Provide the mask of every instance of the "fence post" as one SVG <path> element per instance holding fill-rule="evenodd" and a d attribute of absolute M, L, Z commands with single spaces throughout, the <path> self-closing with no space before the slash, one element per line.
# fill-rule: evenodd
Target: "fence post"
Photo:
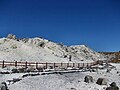
<path fill-rule="evenodd" d="M 17 67 L 17 61 L 15 61 L 15 67 Z"/>
<path fill-rule="evenodd" d="M 67 63 L 67 69 L 69 67 L 69 63 Z"/>
<path fill-rule="evenodd" d="M 3 59 L 2 68 L 4 68 L 4 63 L 5 63 Z"/>
<path fill-rule="evenodd" d="M 94 63 L 95 62 L 91 63 L 91 66 L 95 65 L 94 64 Z"/>
<path fill-rule="evenodd" d="M 46 70 L 47 68 L 47 61 L 46 63 Z"/>
<path fill-rule="evenodd" d="M 53 67 L 54 67 L 55 70 L 55 62 Z"/>
<path fill-rule="evenodd" d="M 73 69 L 75 67 L 75 63 L 73 63 Z"/>
<path fill-rule="evenodd" d="M 87 64 L 87 69 L 89 66 L 87 62 Z"/>
<path fill-rule="evenodd" d="M 83 66 L 84 68 L 84 64 L 83 62 Z"/>
<path fill-rule="evenodd" d="M 38 63 L 36 61 L 36 69 L 38 69 Z"/>
<path fill-rule="evenodd" d="M 92 63 L 89 65 L 92 66 L 94 64 Z"/>
<path fill-rule="evenodd" d="M 27 68 L 27 60 L 25 63 L 25 68 Z"/>
<path fill-rule="evenodd" d="M 78 69 L 80 67 L 80 63 L 78 63 Z"/>
<path fill-rule="evenodd" d="M 63 65 L 63 63 L 61 63 L 61 68 Z"/>

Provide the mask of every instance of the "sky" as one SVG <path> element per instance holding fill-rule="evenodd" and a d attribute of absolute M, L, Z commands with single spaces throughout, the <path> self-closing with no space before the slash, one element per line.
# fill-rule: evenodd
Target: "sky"
<path fill-rule="evenodd" d="M 72 45 L 79 45 L 84 44 L 96 51 L 120 51 L 120 4 L 120 0 L 0 0 L 0 37 L 5 37 L 10 33 L 15 34 L 18 38 L 29 37 L 42 37 L 49 40 L 59 43 L 62 43 L 69 46 Z"/>

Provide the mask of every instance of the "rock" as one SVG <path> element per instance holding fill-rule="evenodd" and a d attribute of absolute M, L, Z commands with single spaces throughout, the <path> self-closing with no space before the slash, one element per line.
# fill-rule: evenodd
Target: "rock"
<path fill-rule="evenodd" d="M 115 85 L 117 84 L 114 82 L 113 81 L 110 85 L 110 87 L 107 87 L 106 90 L 119 90 L 119 87 Z"/>
<path fill-rule="evenodd" d="M 107 85 L 107 82 L 105 78 L 98 78 L 97 82 L 95 82 L 99 85 Z"/>
<path fill-rule="evenodd" d="M 10 39 L 14 39 L 15 41 L 16 37 L 16 36 L 12 34 L 8 34 L 7 38 Z"/>
<path fill-rule="evenodd" d="M 109 73 L 110 73 L 111 69 L 109 67 L 106 72 Z"/>
<path fill-rule="evenodd" d="M 118 71 L 117 72 L 118 75 L 120 72 Z"/>
<path fill-rule="evenodd" d="M 20 68 L 18 69 L 19 73 L 25 73 L 26 72 L 26 68 Z"/>
<path fill-rule="evenodd" d="M 112 87 L 116 86 L 116 84 L 117 83 L 113 82 L 109 85 Z"/>
<path fill-rule="evenodd" d="M 2 82 L 0 85 L 0 90 L 9 90 L 7 86 L 6 82 Z"/>
<path fill-rule="evenodd" d="M 116 86 L 114 87 L 107 87 L 106 90 L 118 90 L 120 89 Z"/>
<path fill-rule="evenodd" d="M 95 72 L 97 71 L 93 69 L 90 71 Z"/>
<path fill-rule="evenodd" d="M 88 75 L 86 77 L 85 75 L 84 82 L 88 83 L 93 82 L 93 77 Z"/>
<path fill-rule="evenodd" d="M 13 70 L 12 68 L 12 73 L 19 73 L 18 69 L 14 68 Z"/>
<path fill-rule="evenodd" d="M 65 58 L 67 58 L 67 55 L 62 56 Z"/>
<path fill-rule="evenodd" d="M 21 40 L 25 43 L 27 43 L 29 40 L 29 38 L 24 38 Z"/>
<path fill-rule="evenodd" d="M 39 42 L 38 45 L 39 46 L 44 48 L 45 47 L 45 43 L 43 42 Z"/>
<path fill-rule="evenodd" d="M 27 72 L 34 72 L 35 70 L 35 68 L 29 67 L 28 69 L 27 67 Z"/>

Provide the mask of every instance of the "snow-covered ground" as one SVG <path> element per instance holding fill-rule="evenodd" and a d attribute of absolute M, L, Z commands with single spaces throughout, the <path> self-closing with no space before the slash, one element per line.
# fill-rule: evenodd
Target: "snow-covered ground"
<path fill-rule="evenodd" d="M 106 69 L 100 70 L 99 69 L 97 74 L 97 72 L 88 72 L 90 71 L 82 72 L 67 73 L 61 74 L 55 74 L 43 75 L 33 76 L 29 76 L 24 78 L 20 77 L 25 74 L 24 73 L 20 73 L 4 75 L 0 75 L 2 81 L 11 80 L 13 78 L 22 78 L 22 80 L 13 84 L 8 85 L 9 89 L 10 90 L 105 90 L 106 86 L 107 88 L 111 82 L 116 82 L 117 85 L 120 89 L 120 64 L 115 64 L 111 63 L 111 65 L 115 66 L 117 68 L 113 68 L 110 72 L 111 73 L 105 72 L 107 71 Z M 96 82 L 98 78 L 106 78 L 107 82 L 107 85 L 100 85 L 96 84 Z M 84 81 L 84 77 L 87 75 L 89 75 L 93 77 L 94 81 L 93 83 L 85 83 Z"/>

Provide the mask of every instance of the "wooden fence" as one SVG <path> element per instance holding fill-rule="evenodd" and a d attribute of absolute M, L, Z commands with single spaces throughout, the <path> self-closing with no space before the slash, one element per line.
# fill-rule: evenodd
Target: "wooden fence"
<path fill-rule="evenodd" d="M 67 63 L 49 63 L 45 62 L 47 63 L 32 62 L 25 62 L 13 61 L 9 62 L 11 61 L 0 61 L 0 67 L 4 68 L 8 66 L 11 67 L 9 66 L 19 67 L 23 67 L 28 68 L 29 67 L 40 68 L 40 67 L 45 69 L 50 68 L 66 68 L 70 67 L 75 68 L 90 67 L 98 64 L 98 61 L 93 62 L 89 63 L 69 63 L 71 62 Z"/>

